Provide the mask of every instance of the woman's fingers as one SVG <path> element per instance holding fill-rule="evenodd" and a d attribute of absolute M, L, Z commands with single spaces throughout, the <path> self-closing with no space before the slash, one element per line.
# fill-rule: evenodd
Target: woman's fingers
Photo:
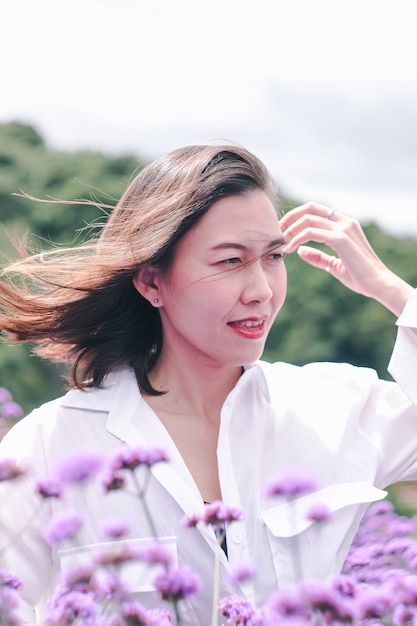
<path fill-rule="evenodd" d="M 307 203 L 290 211 L 281 219 L 280 224 L 287 242 L 284 250 L 289 253 L 296 250 L 301 258 L 309 264 L 326 271 L 351 290 L 376 299 L 398 316 L 413 291 L 411 286 L 395 274 L 382 262 L 369 243 L 361 226 L 358 221 L 317 203 Z M 324 244 L 336 254 L 329 254 L 306 244 L 310 242 Z"/>
<path fill-rule="evenodd" d="M 339 270 L 341 261 L 335 256 L 327 254 L 313 247 L 303 245 L 298 247 L 297 252 L 300 257 L 306 262 L 312 266 L 323 270 L 331 274 L 335 273 Z"/>
<path fill-rule="evenodd" d="M 290 253 L 297 250 L 301 258 L 311 265 L 327 271 L 352 290 L 368 295 L 372 292 L 376 282 L 387 269 L 380 260 L 371 247 L 358 221 L 334 211 L 323 205 L 312 203 L 307 203 L 287 213 L 281 221 L 281 227 L 288 242 L 286 246 L 286 252 Z M 335 256 L 305 245 L 309 242 L 323 244 L 335 252 Z"/>
<path fill-rule="evenodd" d="M 280 224 L 284 234 L 287 240 L 286 251 L 290 253 L 295 251 L 299 246 L 309 241 L 325 244 L 334 249 L 334 245 L 339 232 L 343 229 L 343 224 L 347 222 L 348 218 L 344 218 L 341 214 L 337 213 L 332 209 L 315 203 L 308 203 L 290 211 L 281 219 Z"/>

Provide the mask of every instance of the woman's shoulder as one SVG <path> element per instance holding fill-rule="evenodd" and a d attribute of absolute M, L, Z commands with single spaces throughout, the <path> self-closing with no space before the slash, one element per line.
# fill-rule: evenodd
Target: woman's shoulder
<path fill-rule="evenodd" d="M 285 362 L 268 362 L 260 360 L 255 364 L 262 372 L 267 382 L 268 386 L 275 386 L 278 382 L 281 389 L 286 385 L 293 385 L 297 384 L 305 386 L 315 385 L 322 382 L 338 383 L 344 385 L 364 385 L 368 387 L 370 384 L 374 384 L 378 377 L 377 373 L 371 368 L 357 366 L 344 362 L 313 362 L 302 365 L 298 365 Z"/>
<path fill-rule="evenodd" d="M 138 389 L 133 372 L 128 368 L 121 368 L 111 373 L 100 387 L 88 387 L 83 390 L 71 389 L 61 396 L 45 403 L 35 408 L 17 423 L 5 436 L 0 445 L 0 456 L 4 457 L 7 451 L 23 451 L 26 445 L 32 449 L 37 440 L 49 440 L 68 431 L 76 431 L 82 421 L 85 426 L 91 416 L 91 421 L 97 421 L 97 414 L 106 415 L 121 395 L 125 397 L 129 392 L 138 394 Z"/>

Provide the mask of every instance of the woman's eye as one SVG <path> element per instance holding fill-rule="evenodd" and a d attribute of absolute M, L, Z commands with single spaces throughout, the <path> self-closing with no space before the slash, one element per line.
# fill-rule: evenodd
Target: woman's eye
<path fill-rule="evenodd" d="M 276 252 L 269 254 L 266 258 L 274 261 L 281 260 L 283 257 L 283 253 L 277 252 Z"/>
<path fill-rule="evenodd" d="M 236 257 L 232 257 L 232 258 L 222 260 L 221 263 L 224 264 L 235 264 L 240 262 L 240 258 Z"/>

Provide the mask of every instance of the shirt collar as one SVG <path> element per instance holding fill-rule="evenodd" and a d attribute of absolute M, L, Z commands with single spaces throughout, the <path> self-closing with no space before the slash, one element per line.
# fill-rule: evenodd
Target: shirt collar
<path fill-rule="evenodd" d="M 246 377 L 247 380 L 254 380 L 257 378 L 259 382 L 261 391 L 263 395 L 267 402 L 271 402 L 271 399 L 268 382 L 267 373 L 271 366 L 272 365 L 262 360 L 258 360 L 253 363 L 244 366 L 244 375 L 242 376 L 242 380 Z"/>

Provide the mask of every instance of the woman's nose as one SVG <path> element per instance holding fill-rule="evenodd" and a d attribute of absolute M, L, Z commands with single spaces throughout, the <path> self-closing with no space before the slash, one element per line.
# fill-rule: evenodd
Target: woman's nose
<path fill-rule="evenodd" d="M 246 305 L 252 302 L 259 303 L 264 303 L 269 301 L 273 295 L 273 291 L 267 274 L 261 266 L 255 263 L 250 265 L 246 268 L 244 286 L 242 293 L 242 300 Z"/>

